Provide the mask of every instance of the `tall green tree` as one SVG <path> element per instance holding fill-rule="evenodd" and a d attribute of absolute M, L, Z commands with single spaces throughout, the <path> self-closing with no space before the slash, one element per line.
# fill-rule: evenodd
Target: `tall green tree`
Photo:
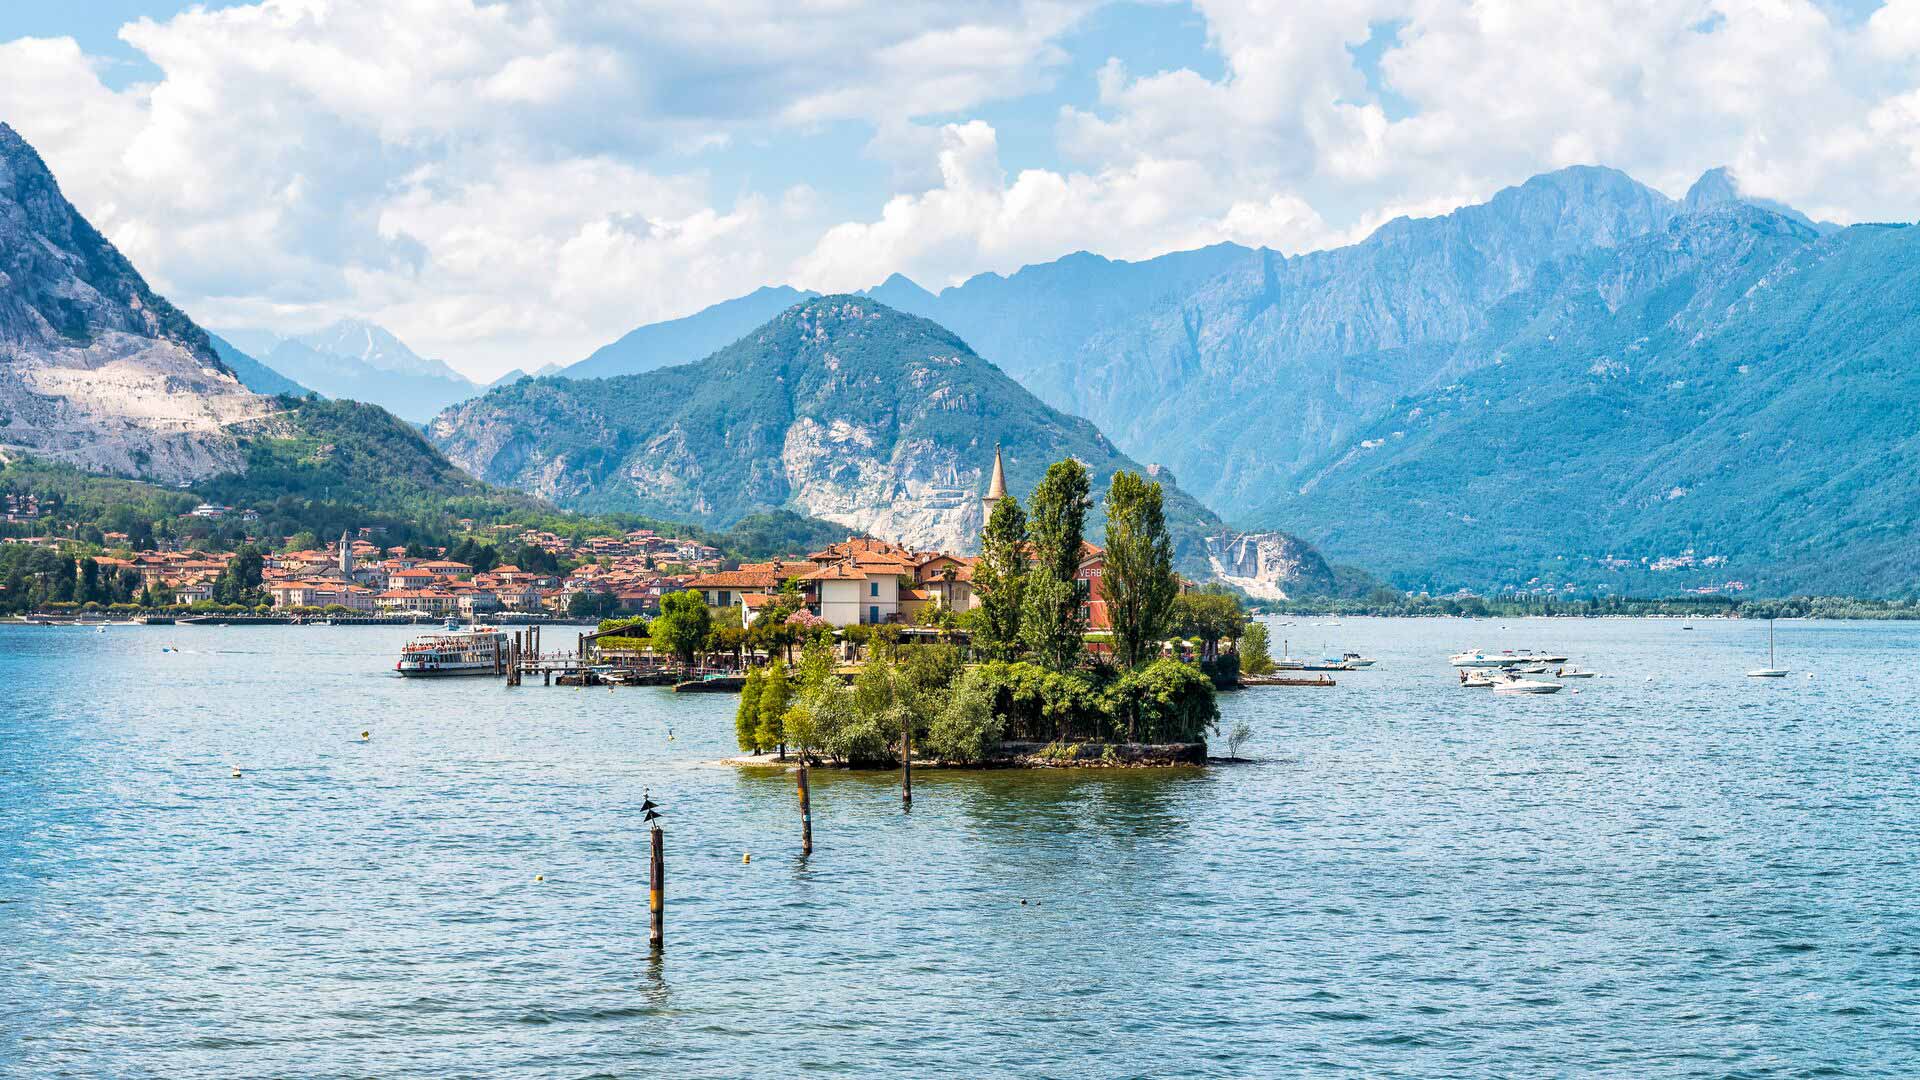
<path fill-rule="evenodd" d="M 979 615 L 974 621 L 973 643 L 978 651 L 991 659 L 1013 659 L 1020 649 L 1020 623 L 1029 561 L 1026 516 L 1016 499 L 1009 497 L 999 500 L 987 522 L 982 535 L 981 556 L 973 571 L 972 587 L 980 602 Z"/>
<path fill-rule="evenodd" d="M 1107 518 L 1104 566 L 1100 587 L 1113 637 L 1115 657 L 1121 667 L 1128 670 L 1154 657 L 1168 626 L 1180 583 L 1173 567 L 1173 546 L 1165 521 L 1162 486 L 1123 469 L 1114 473 L 1106 500 Z"/>
<path fill-rule="evenodd" d="M 1052 464 L 1029 498 L 1027 527 L 1032 544 L 1036 569 L 1049 571 L 1062 580 L 1073 582 L 1082 560 L 1085 518 L 1091 506 L 1089 473 L 1078 460 L 1069 458 Z"/>
<path fill-rule="evenodd" d="M 783 665 L 771 664 L 765 671 L 757 702 L 758 724 L 756 731 L 756 742 L 763 748 L 779 747 L 781 759 L 785 757 L 787 737 L 785 733 L 785 718 L 791 704 L 792 695 L 789 678 Z"/>
<path fill-rule="evenodd" d="M 756 668 L 749 671 L 744 684 L 736 713 L 736 738 L 740 749 L 748 753 L 756 753 L 761 749 L 758 737 L 760 692 L 763 680 L 760 669 Z"/>
<path fill-rule="evenodd" d="M 666 594 L 661 600 L 661 615 L 650 624 L 649 633 L 654 641 L 677 657 L 684 664 L 692 664 L 696 653 L 705 642 L 711 627 L 711 614 L 702 595 L 691 589 Z"/>
<path fill-rule="evenodd" d="M 1021 639 L 1046 668 L 1064 673 L 1077 666 L 1084 652 L 1085 619 L 1081 615 L 1082 596 L 1077 574 L 1082 559 L 1084 522 L 1091 504 L 1089 478 L 1084 466 L 1073 458 L 1054 463 L 1029 498 L 1029 529 L 1034 559 L 1025 584 L 1021 618 Z"/>
<path fill-rule="evenodd" d="M 1262 675 L 1273 673 L 1276 666 L 1270 655 L 1269 635 L 1265 624 L 1251 620 L 1240 637 L 1238 648 L 1242 673 Z"/>

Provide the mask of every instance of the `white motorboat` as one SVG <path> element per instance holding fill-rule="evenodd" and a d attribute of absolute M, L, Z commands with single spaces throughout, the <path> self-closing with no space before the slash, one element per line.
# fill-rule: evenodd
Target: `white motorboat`
<path fill-rule="evenodd" d="M 1746 673 L 1749 678 L 1783 678 L 1791 673 L 1789 669 L 1780 669 L 1776 665 L 1774 634 L 1774 621 L 1769 618 L 1769 663 L 1766 668 L 1751 670 Z"/>
<path fill-rule="evenodd" d="M 1563 688 L 1559 683 L 1525 679 L 1516 676 L 1506 680 L 1495 680 L 1492 687 L 1496 694 L 1551 694 L 1560 692 Z"/>
<path fill-rule="evenodd" d="M 1495 682 L 1495 676 L 1485 670 L 1467 670 L 1463 669 L 1460 673 L 1460 686 L 1464 688 L 1485 688 L 1492 687 Z"/>
<path fill-rule="evenodd" d="M 1343 653 L 1342 659 L 1349 669 L 1362 669 L 1372 667 L 1376 662 L 1375 658 L 1366 657 L 1360 654 L 1352 652 Z"/>
<path fill-rule="evenodd" d="M 1510 654 L 1487 653 L 1481 650 L 1470 650 L 1450 656 L 1450 665 L 1456 668 L 1498 668 L 1518 661 Z"/>
<path fill-rule="evenodd" d="M 1583 679 L 1595 677 L 1597 673 L 1580 669 L 1576 667 L 1564 667 L 1555 672 L 1556 678 L 1567 679 Z"/>

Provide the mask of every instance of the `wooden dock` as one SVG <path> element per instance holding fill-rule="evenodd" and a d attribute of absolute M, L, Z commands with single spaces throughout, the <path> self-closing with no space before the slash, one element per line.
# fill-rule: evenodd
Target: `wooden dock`
<path fill-rule="evenodd" d="M 1239 678 L 1243 687 L 1272 686 L 1332 687 L 1337 683 L 1329 676 L 1306 677 L 1275 675 L 1269 676 L 1243 675 Z"/>

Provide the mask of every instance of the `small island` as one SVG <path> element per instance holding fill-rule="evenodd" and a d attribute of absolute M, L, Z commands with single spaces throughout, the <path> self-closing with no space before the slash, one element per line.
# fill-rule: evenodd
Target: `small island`
<path fill-rule="evenodd" d="M 796 668 L 777 660 L 750 671 L 735 722 L 742 751 L 856 767 L 896 768 L 904 758 L 949 765 L 1204 764 L 1208 735 L 1218 727 L 1215 678 L 1236 676 L 1210 655 L 1212 671 L 1162 651 L 1187 584 L 1176 572 L 1160 484 L 1124 470 L 1115 473 L 1105 497 L 1105 546 L 1096 548 L 1083 538 L 1092 501 L 1087 469 L 1072 459 L 1053 463 L 1024 508 L 1004 490 L 998 467 L 987 497 L 979 558 L 969 567 L 973 604 L 966 612 L 939 611 L 954 633 L 911 645 L 895 627 L 872 627 L 850 681 L 834 656 L 831 633 L 799 613 L 787 617 L 807 629 Z M 1100 559 L 1097 587 L 1107 626 L 1100 632 L 1089 631 L 1094 576 L 1083 571 L 1091 556 Z M 1239 606 L 1226 594 L 1206 594 L 1213 605 Z"/>
<path fill-rule="evenodd" d="M 828 561 L 733 609 L 751 615 L 744 625 L 716 625 L 710 598 L 694 588 L 664 597 L 656 619 L 609 622 L 595 644 L 610 653 L 646 650 L 675 655 L 689 670 L 713 646 L 731 652 L 744 672 L 735 722 L 741 765 L 827 764 L 851 768 L 898 768 L 909 755 L 915 765 L 970 767 L 1195 765 L 1207 763 L 1209 737 L 1220 732 L 1216 691 L 1238 688 L 1243 662 L 1250 673 L 1272 671 L 1263 627 L 1247 619 L 1238 597 L 1223 588 L 1197 588 L 1178 573 L 1159 483 L 1125 470 L 1115 473 L 1103 500 L 1105 545 L 1091 544 L 1084 535 L 1094 505 L 1087 469 L 1074 459 L 1053 463 L 1024 506 L 1006 492 L 996 455 L 996 473 L 984 502 L 980 554 L 945 570 L 949 601 L 920 607 L 912 624 L 859 622 L 837 626 L 820 613 L 835 574 L 865 581 L 858 561 L 894 557 L 895 551 L 849 542 L 844 565 Z M 1242 727 L 1225 735 L 1235 752 L 1249 733 Z"/>

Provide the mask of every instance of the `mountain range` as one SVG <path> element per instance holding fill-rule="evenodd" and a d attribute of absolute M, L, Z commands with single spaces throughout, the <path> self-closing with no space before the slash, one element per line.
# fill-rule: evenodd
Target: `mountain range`
<path fill-rule="evenodd" d="M 0 124 L 0 447 L 121 475 L 201 484 L 217 474 L 379 485 L 382 471 L 456 499 L 498 493 L 454 466 L 579 509 L 635 509 L 723 524 L 770 512 L 804 512 L 907 543 L 964 548 L 973 536 L 992 443 L 1003 444 L 1016 494 L 1060 455 L 1085 460 L 1101 482 L 1117 468 L 1142 468 L 1166 480 L 1185 565 L 1256 588 L 1322 588 L 1334 577 L 1315 547 L 1407 587 L 1912 593 L 1920 573 L 1909 525 L 1919 514 L 1919 318 L 1908 300 L 1920 271 L 1920 232 L 1894 225 L 1833 226 L 1744 191 L 1727 170 L 1711 170 L 1677 200 L 1603 167 L 1550 172 L 1443 217 L 1393 220 L 1355 246 L 1295 256 L 1225 244 L 1129 264 L 1083 253 L 932 292 L 897 274 L 861 294 L 827 297 L 776 287 L 630 334 L 561 375 L 509 376 L 476 399 L 477 386 L 367 323 L 348 321 L 294 339 L 243 331 L 212 337 L 164 299 L 64 200 L 44 161 Z M 432 417 L 430 447 L 374 406 L 288 403 L 307 389 Z"/>
<path fill-rule="evenodd" d="M 1674 444 L 1723 447 L 1753 438 L 1756 413 L 1776 430 L 1820 431 L 1820 459 L 1837 452 L 1877 461 L 1902 446 L 1883 427 L 1903 418 L 1904 373 L 1880 373 L 1897 390 L 1851 430 L 1808 414 L 1810 387 L 1846 381 L 1841 359 L 1876 346 L 1887 320 L 1905 315 L 1902 271 L 1892 253 L 1868 260 L 1862 252 L 1905 244 L 1904 231 L 1817 222 L 1781 203 L 1747 194 L 1727 169 L 1709 170 L 1678 200 L 1609 168 L 1573 167 L 1542 175 L 1443 217 L 1392 220 L 1357 245 L 1295 256 L 1225 244 L 1128 264 L 1084 253 L 932 292 L 897 274 L 861 294 L 941 324 L 1054 408 L 1091 419 L 1129 457 L 1167 464 L 1185 489 L 1243 530 L 1291 529 L 1342 561 L 1375 569 L 1409 588 L 1598 587 L 1659 591 L 1718 586 L 1859 591 L 1912 590 L 1915 578 L 1869 526 L 1831 527 L 1893 497 L 1889 492 L 1849 509 L 1850 487 L 1826 485 L 1824 499 L 1800 500 L 1807 476 L 1734 453 L 1721 464 L 1726 499 L 1673 477 L 1649 430 Z M 1767 340 L 1795 381 L 1757 380 L 1737 397 L 1696 401 L 1679 417 L 1620 380 L 1593 389 L 1589 368 L 1637 367 L 1666 373 L 1663 393 L 1682 398 L 1716 384 L 1707 345 L 1734 340 Z M 1805 307 L 1826 258 L 1862 291 L 1851 307 L 1818 309 L 1827 341 L 1796 340 L 1777 320 Z M 1470 424 L 1459 395 L 1472 391 L 1485 403 Z M 1735 305 L 1741 289 L 1757 289 L 1770 303 Z M 1544 396 L 1587 385 L 1578 405 Z M 720 322 L 717 307 L 677 322 Z M 1740 499 L 1769 502 L 1764 516 L 1740 507 Z"/>
<path fill-rule="evenodd" d="M 562 506 L 585 511 L 621 510 L 691 519 L 723 528 L 751 514 L 788 509 L 915 547 L 963 551 L 973 548 L 982 525 L 981 500 L 997 447 L 1002 454 L 1010 490 L 1029 492 L 1052 462 L 1071 456 L 1089 466 L 1097 496 L 1117 469 L 1157 472 L 1125 456 L 1092 424 L 1048 407 L 942 327 L 857 295 L 805 299 L 700 362 L 600 380 L 552 378 L 523 381 L 449 410 L 430 424 L 429 435 L 451 459 L 485 480 L 534 492 Z M 1224 531 L 1219 519 L 1160 471 L 1178 552 L 1192 569 L 1207 566 L 1207 536 Z M 1331 580 L 1315 555 L 1307 572 Z M 1088 532 L 1097 537 L 1101 519 L 1097 507 Z"/>
<path fill-rule="evenodd" d="M 406 419 L 422 423 L 448 406 L 480 393 L 485 389 L 441 361 L 422 357 L 385 329 L 361 319 L 342 319 L 311 333 L 287 336 L 260 329 L 221 329 L 218 335 L 234 349 L 278 377 L 331 398 L 344 398 L 378 405 Z"/>

